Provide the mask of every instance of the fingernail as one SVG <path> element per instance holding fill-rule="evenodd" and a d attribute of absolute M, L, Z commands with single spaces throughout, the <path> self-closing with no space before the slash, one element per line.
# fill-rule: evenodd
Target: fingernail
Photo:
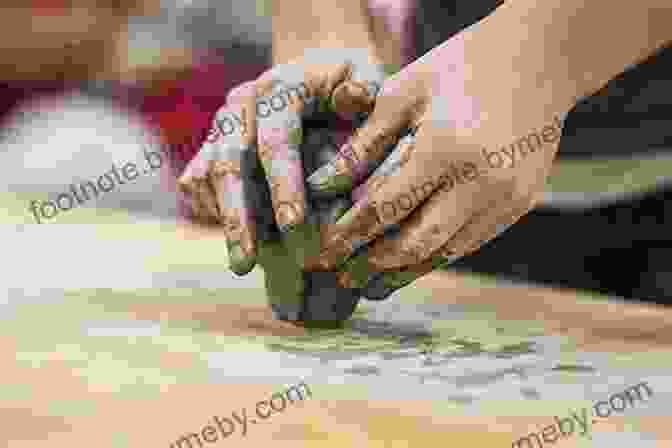
<path fill-rule="evenodd" d="M 308 177 L 307 182 L 312 190 L 317 193 L 342 193 L 350 191 L 353 186 L 353 177 L 348 174 L 338 174 L 335 169 L 330 165 L 325 165 Z"/>
<path fill-rule="evenodd" d="M 383 65 L 383 70 L 386 76 L 391 76 L 395 74 L 401 70 L 401 65 L 397 64 L 388 63 Z"/>
<path fill-rule="evenodd" d="M 293 128 L 288 131 L 288 143 L 292 145 L 301 145 L 303 141 L 303 131 L 301 127 L 297 128 Z"/>
<path fill-rule="evenodd" d="M 231 242 L 232 243 L 227 242 L 227 246 L 230 262 L 230 269 L 235 275 L 241 276 L 250 272 L 255 266 L 255 257 L 251 254 L 246 253 L 243 249 L 239 241 Z"/>
<path fill-rule="evenodd" d="M 302 216 L 296 208 L 296 204 L 284 204 L 279 206 L 277 211 L 275 215 L 277 225 L 284 234 L 293 230 L 300 224 L 302 220 Z"/>

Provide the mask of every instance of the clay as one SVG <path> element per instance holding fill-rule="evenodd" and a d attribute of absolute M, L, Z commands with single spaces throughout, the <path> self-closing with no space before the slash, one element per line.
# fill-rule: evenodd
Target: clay
<path fill-rule="evenodd" d="M 281 233 L 272 230 L 267 233 L 267 240 L 260 245 L 260 263 L 264 269 L 266 277 L 266 287 L 270 307 L 277 319 L 299 323 L 308 326 L 337 326 L 352 316 L 361 297 L 359 290 L 343 288 L 337 285 L 335 272 L 308 272 L 300 270 L 296 264 L 288 261 L 291 257 L 285 244 L 302 244 L 308 246 L 317 244 L 317 247 L 309 248 L 307 252 L 314 253 L 319 250 L 319 227 L 333 223 L 353 205 L 349 194 L 328 198 L 316 198 L 308 195 L 309 208 L 303 233 L 280 245 Z M 338 143 L 334 137 L 334 131 L 327 128 L 327 123 L 304 126 L 304 140 L 301 149 L 305 178 L 321 165 L 329 162 L 336 155 Z"/>

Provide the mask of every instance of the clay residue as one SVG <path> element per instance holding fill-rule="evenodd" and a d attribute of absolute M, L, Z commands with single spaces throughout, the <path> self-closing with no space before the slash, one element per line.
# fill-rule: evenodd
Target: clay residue
<path fill-rule="evenodd" d="M 305 334 L 304 328 L 283 321 L 275 320 L 269 307 L 232 304 L 184 304 L 138 303 L 127 307 L 126 311 L 132 314 L 134 319 L 146 320 L 163 321 L 175 326 L 182 322 L 186 325 L 193 326 L 194 322 L 198 322 L 198 327 L 203 330 L 220 335 L 234 336 L 253 335 L 280 336 L 296 336 Z"/>

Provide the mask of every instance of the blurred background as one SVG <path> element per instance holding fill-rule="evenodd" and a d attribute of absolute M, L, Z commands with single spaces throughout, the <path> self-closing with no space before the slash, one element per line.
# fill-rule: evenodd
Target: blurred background
<path fill-rule="evenodd" d="M 0 74 L 2 94 L 1 174 L 6 186 L 4 195 L 56 194 L 75 181 L 91 178 L 133 159 L 148 145 L 168 145 L 176 155 L 160 174 L 143 179 L 84 205 L 89 208 L 126 210 L 134 216 L 150 216 L 157 219 L 179 220 L 187 216 L 173 188 L 175 178 L 204 137 L 211 118 L 231 87 L 258 75 L 269 65 L 271 36 L 268 1 L 220 0 L 32 0 L 3 2 L 0 24 L 7 38 L 0 43 Z M 668 260 L 672 250 L 672 240 L 664 223 L 669 214 L 672 132 L 672 48 L 667 49 L 615 79 L 601 91 L 577 105 L 567 119 L 557 164 L 542 206 L 476 254 L 465 258 L 450 269 L 489 273 L 515 280 L 605 292 L 634 300 L 671 303 L 672 279 Z M 492 11 L 498 2 L 424 0 L 412 11 L 413 34 L 405 37 L 419 55 Z"/>
<path fill-rule="evenodd" d="M 270 61 L 270 22 L 267 3 L 242 0 L 3 0 L 0 11 L 0 244 L 4 253 L 0 260 L 0 412 L 3 424 L 0 446 L 24 448 L 97 446 L 103 448 L 165 446 L 219 416 L 244 408 L 251 417 L 253 404 L 305 379 L 315 398 L 252 428 L 235 446 L 313 447 L 446 446 L 446 440 L 478 446 L 504 446 L 570 412 L 647 380 L 655 392 L 654 398 L 603 421 L 586 444 L 606 447 L 630 439 L 636 447 L 669 446 L 672 321 L 665 308 L 625 303 L 616 296 L 669 304 L 672 290 L 668 259 L 672 246 L 666 226 L 671 143 L 670 50 L 633 69 L 575 108 L 567 119 L 558 160 L 542 206 L 491 243 L 447 272 L 430 274 L 384 302 L 361 303 L 343 329 L 315 331 L 272 319 L 259 268 L 240 279 L 230 272 L 221 229 L 192 224 L 174 188 L 176 177 L 204 138 L 211 119 L 230 88 L 263 72 Z M 377 22 L 378 35 L 403 62 L 491 12 L 496 2 L 476 0 L 424 0 L 402 20 Z M 142 165 L 144 151 L 167 150 L 160 168 L 36 225 L 30 201 L 54 200 L 72 185 L 92 180 L 131 161 Z M 375 0 L 378 17 L 394 16 L 393 0 Z"/>

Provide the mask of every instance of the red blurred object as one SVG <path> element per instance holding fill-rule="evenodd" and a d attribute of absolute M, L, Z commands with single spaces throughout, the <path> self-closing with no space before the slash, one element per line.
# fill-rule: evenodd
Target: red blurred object
<path fill-rule="evenodd" d="M 164 185 L 170 191 L 175 191 L 175 182 L 188 163 L 197 153 L 210 127 L 216 111 L 225 103 L 228 92 L 234 87 L 241 83 L 257 77 L 269 67 L 263 65 L 227 63 L 221 56 L 214 55 L 204 59 L 178 78 L 159 82 L 159 88 L 148 90 L 141 85 L 128 86 L 118 85 L 114 95 L 116 100 L 138 110 L 149 127 L 159 128 L 163 142 L 170 154 L 170 163 L 162 173 Z M 49 82 L 25 82 L 0 83 L 0 126 L 5 122 L 11 109 L 24 101 L 47 94 L 65 93 L 72 88 L 77 88 L 77 83 Z M 184 198 L 180 198 L 179 202 L 184 204 Z"/>
<path fill-rule="evenodd" d="M 241 83 L 257 77 L 269 67 L 264 65 L 227 63 L 220 57 L 216 56 L 202 59 L 200 63 L 179 79 L 164 80 L 158 88 L 143 96 L 139 108 L 150 126 L 160 127 L 165 143 L 170 146 L 175 159 L 175 168 L 179 171 L 184 169 L 188 161 L 195 156 L 205 138 L 217 110 L 225 104 L 228 92 L 234 87 Z"/>
<path fill-rule="evenodd" d="M 217 110 L 225 104 L 227 95 L 231 89 L 242 83 L 256 78 L 269 67 L 259 64 L 239 64 L 225 61 L 223 57 L 214 55 L 204 59 L 186 74 L 178 79 L 167 80 L 159 83 L 159 87 L 143 95 L 138 104 L 134 102 L 140 110 L 148 125 L 160 129 L 162 139 L 170 154 L 170 168 L 162 172 L 162 180 L 165 188 L 176 193 L 180 213 L 187 218 L 191 218 L 191 208 L 186 197 L 176 190 L 176 179 L 181 175 L 187 164 L 198 152 L 210 128 Z"/>

